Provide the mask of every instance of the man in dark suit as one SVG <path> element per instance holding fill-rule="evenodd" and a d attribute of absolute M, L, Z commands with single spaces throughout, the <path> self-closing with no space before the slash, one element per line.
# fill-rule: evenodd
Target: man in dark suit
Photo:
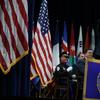
<path fill-rule="evenodd" d="M 73 88 L 72 86 L 74 85 L 72 84 L 74 80 L 75 82 L 76 80 L 76 75 L 74 71 L 74 67 L 70 66 L 68 63 L 69 57 L 69 53 L 65 52 L 62 52 L 60 56 L 60 64 L 57 65 L 55 70 L 54 75 L 55 79 L 57 79 L 56 83 L 57 82 L 56 86 L 57 84 L 61 84 L 64 85 L 67 89 L 67 85 L 69 88 L 67 92 L 66 90 L 66 93 L 63 91 L 62 92 L 60 91 L 61 92 L 61 96 L 60 95 L 58 90 L 57 92 L 59 93 L 56 93 L 58 98 L 59 97 L 64 97 L 63 94 L 64 96 L 64 92 L 66 94 L 67 93 L 70 95 L 65 95 L 65 97 L 67 100 L 72 100 L 72 95 L 69 93 L 71 93 L 70 88 Z M 70 84 L 67 84 L 67 80 L 69 83 Z"/>
<path fill-rule="evenodd" d="M 70 54 L 66 52 L 62 52 L 60 56 L 60 64 L 57 65 L 54 73 L 54 76 L 58 76 L 59 74 L 59 76 L 66 75 L 70 77 L 70 78 L 74 77 L 73 78 L 77 76 L 73 73 L 73 67 L 68 64 L 69 55 Z"/>

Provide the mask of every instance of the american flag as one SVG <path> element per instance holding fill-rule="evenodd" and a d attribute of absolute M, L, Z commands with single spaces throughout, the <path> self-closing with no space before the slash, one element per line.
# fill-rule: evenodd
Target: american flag
<path fill-rule="evenodd" d="M 10 71 L 11 67 L 15 64 L 23 57 L 27 54 L 28 54 L 29 47 L 28 46 L 28 1 L 26 0 L 0 0 L 0 67 L 2 71 L 3 71 L 5 75 L 6 74 Z"/>
<path fill-rule="evenodd" d="M 35 61 L 36 63 L 33 53 L 31 53 L 31 58 L 30 71 L 30 80 L 32 80 L 36 77 L 38 76 L 35 66 L 36 66 L 36 65 Z M 32 34 L 32 41 L 33 39 L 32 44 L 34 41 L 34 32 L 35 34 L 34 30 L 34 26 L 33 25 Z M 32 48 L 32 52 L 35 52 L 33 50 Z"/>
<path fill-rule="evenodd" d="M 49 24 L 48 13 L 47 0 L 43 0 L 42 5 L 41 3 L 40 11 L 37 24 L 35 35 L 33 40 L 32 51 L 32 57 L 34 58 L 35 64 L 35 68 L 40 78 L 42 86 L 46 86 L 52 79 L 53 66 L 52 61 L 52 54 L 51 41 L 51 37 L 49 28 Z"/>

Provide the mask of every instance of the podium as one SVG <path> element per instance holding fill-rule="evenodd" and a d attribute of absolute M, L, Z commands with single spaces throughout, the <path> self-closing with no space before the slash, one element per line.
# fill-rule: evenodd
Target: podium
<path fill-rule="evenodd" d="M 54 93 L 54 97 L 60 99 L 64 99 L 69 100 L 69 94 L 70 96 L 69 91 L 69 78 L 66 76 L 62 76 L 64 77 L 56 77 L 55 82 Z"/>
<path fill-rule="evenodd" d="M 44 98 L 53 99 L 57 99 L 72 100 L 81 100 L 82 96 L 80 96 L 81 92 L 80 94 L 80 89 L 82 91 L 83 90 L 82 85 L 82 79 L 81 81 L 82 77 L 79 76 L 77 80 L 77 81 L 71 79 L 67 76 L 56 76 L 58 77 L 54 77 L 52 83 L 48 84 L 48 86 L 44 88 L 41 88 L 40 95 L 40 99 L 41 97 Z"/>

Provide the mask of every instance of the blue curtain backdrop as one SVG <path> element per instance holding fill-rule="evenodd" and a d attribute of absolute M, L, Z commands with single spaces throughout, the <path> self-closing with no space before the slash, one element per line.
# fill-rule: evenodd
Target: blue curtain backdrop
<path fill-rule="evenodd" d="M 3 74 L 1 70 L 0 71 L 0 96 L 29 96 L 30 94 L 30 59 L 31 55 L 32 39 L 32 32 L 33 22 L 34 10 L 34 6 L 35 0 L 29 0 L 28 4 L 29 18 L 29 30 L 28 34 L 29 38 L 29 45 L 30 51 L 29 49 L 29 54 L 19 61 L 16 65 L 12 67 L 10 72 L 6 75 Z"/>

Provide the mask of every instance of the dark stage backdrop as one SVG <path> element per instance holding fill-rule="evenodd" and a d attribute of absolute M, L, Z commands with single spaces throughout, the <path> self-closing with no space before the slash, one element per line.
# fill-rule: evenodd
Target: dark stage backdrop
<path fill-rule="evenodd" d="M 83 41 L 84 45 L 86 34 L 87 28 L 89 25 L 89 36 L 91 36 L 91 30 L 93 26 L 94 29 L 96 33 L 97 27 L 96 29 L 97 25 L 97 20 L 100 19 L 100 15 L 99 10 L 100 9 L 99 2 L 96 0 L 91 0 L 93 1 L 89 0 L 48 0 L 49 17 L 50 25 L 50 29 L 52 37 L 52 39 L 56 37 L 53 37 L 55 33 L 56 23 L 58 19 L 58 24 L 60 36 L 61 37 L 62 37 L 64 21 L 67 23 L 68 35 L 68 45 L 70 40 L 71 26 L 72 22 L 74 25 L 75 39 L 75 43 L 77 49 L 78 36 L 79 34 L 79 29 L 80 25 L 82 25 Z M 39 8 L 42 0 L 36 0 L 35 7 L 35 26 L 36 24 L 36 23 L 39 11 Z M 60 39 L 60 44 L 61 42 L 61 38 Z"/>

